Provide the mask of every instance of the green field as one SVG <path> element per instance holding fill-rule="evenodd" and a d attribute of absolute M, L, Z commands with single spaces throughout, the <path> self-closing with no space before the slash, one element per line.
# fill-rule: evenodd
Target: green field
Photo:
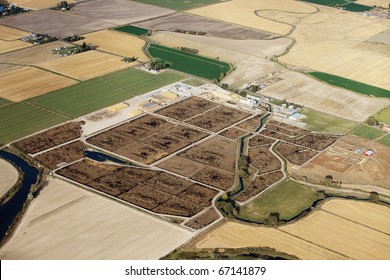
<path fill-rule="evenodd" d="M 158 0 L 134 0 L 137 2 L 153 5 L 165 8 L 177 10 L 186 10 L 198 7 L 214 4 L 226 1 L 227 0 L 162 0 L 164 1 Z"/>
<path fill-rule="evenodd" d="M 209 79 L 215 79 L 220 78 L 222 73 L 226 73 L 230 70 L 230 66 L 226 63 L 197 55 L 192 54 L 175 49 L 170 48 L 154 44 L 152 44 L 148 51 L 152 55 L 154 59 L 160 59 L 165 61 L 170 64 L 170 68 L 183 72 L 204 78 Z"/>
<path fill-rule="evenodd" d="M 131 34 L 138 36 L 149 35 L 150 33 L 151 32 L 147 29 L 131 25 L 127 25 L 129 26 L 124 26 L 113 29 L 115 30 Z"/>
<path fill-rule="evenodd" d="M 352 132 L 352 134 L 360 137 L 368 139 L 373 140 L 385 134 L 385 132 L 379 129 L 371 127 L 367 125 L 362 125 Z"/>
<path fill-rule="evenodd" d="M 313 131 L 332 134 L 344 134 L 351 130 L 359 124 L 352 121 L 344 119 L 313 110 L 305 109 L 302 112 L 306 117 L 302 119 L 302 123 L 303 122 L 307 124 L 306 128 Z"/>
<path fill-rule="evenodd" d="M 385 97 L 390 98 L 390 91 L 377 87 L 362 83 L 341 77 L 321 72 L 310 72 L 309 74 L 314 77 L 319 79 L 329 84 L 340 87 L 366 95 L 371 96 L 381 97 Z"/>
<path fill-rule="evenodd" d="M 0 97 L 0 108 L 5 106 L 11 104 L 12 102 L 6 99 Z"/>
<path fill-rule="evenodd" d="M 378 142 L 389 147 L 390 147 L 390 134 L 388 134 L 384 136 L 378 140 Z"/>
<path fill-rule="evenodd" d="M 167 72 L 156 75 L 139 70 L 130 68 L 126 70 L 98 78 L 93 79 L 62 89 L 40 96 L 28 100 L 29 101 L 52 110 L 60 112 L 72 118 L 82 116 L 95 111 L 120 102 L 131 98 L 137 95 L 145 93 L 179 80 L 185 77 L 176 74 Z"/>
<path fill-rule="evenodd" d="M 384 123 L 388 125 L 390 125 L 390 107 L 387 107 L 386 109 L 382 111 L 377 115 L 376 114 L 375 119 Z"/>
<path fill-rule="evenodd" d="M 372 7 L 364 5 L 353 3 L 343 0 L 303 0 L 306 2 L 322 5 L 332 7 L 340 6 L 344 8 L 346 10 L 354 12 L 361 12 L 368 11 L 372 9 Z"/>
<path fill-rule="evenodd" d="M 280 219 L 288 220 L 298 215 L 303 211 L 311 206 L 318 198 L 318 193 L 314 188 L 300 184 L 290 180 L 287 180 L 272 190 L 266 192 L 242 207 L 240 211 L 239 217 L 248 220 L 260 222 L 264 222 L 269 216 L 270 212 L 278 212 L 280 215 Z"/>
<path fill-rule="evenodd" d="M 3 145 L 36 132 L 42 130 L 69 120 L 67 117 L 61 115 L 25 102 L 22 102 L 9 105 L 0 109 L 0 143 Z"/>

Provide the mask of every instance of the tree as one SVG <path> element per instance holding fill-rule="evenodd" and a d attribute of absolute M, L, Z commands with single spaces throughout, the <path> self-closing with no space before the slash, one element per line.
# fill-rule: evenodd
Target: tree
<path fill-rule="evenodd" d="M 333 176 L 331 175 L 326 175 L 325 178 L 324 184 L 328 186 L 330 186 L 332 184 L 333 180 Z"/>
<path fill-rule="evenodd" d="M 376 192 L 372 191 L 370 194 L 369 199 L 370 201 L 378 203 L 376 202 L 379 202 L 379 194 Z"/>

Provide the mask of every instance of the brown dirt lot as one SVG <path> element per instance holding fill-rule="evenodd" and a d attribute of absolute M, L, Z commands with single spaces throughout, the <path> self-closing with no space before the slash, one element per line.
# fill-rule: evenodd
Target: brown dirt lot
<path fill-rule="evenodd" d="M 289 140 L 289 142 L 303 146 L 313 149 L 318 150 L 322 150 L 326 148 L 335 142 L 338 138 L 337 136 L 318 134 L 313 134 L 311 135 L 307 135 L 293 140 Z"/>
<path fill-rule="evenodd" d="M 249 155 L 251 163 L 251 164 L 259 170 L 259 174 L 266 173 L 273 171 L 279 170 L 282 166 L 280 160 L 268 149 L 272 146 L 270 145 L 264 145 L 266 146 L 262 146 L 249 149 Z"/>
<path fill-rule="evenodd" d="M 26 153 L 34 154 L 78 138 L 81 136 L 81 127 L 85 123 L 81 121 L 79 122 L 71 122 L 45 131 L 23 139 L 16 142 L 12 144 L 12 145 Z"/>
<path fill-rule="evenodd" d="M 244 189 L 236 198 L 237 201 L 241 202 L 245 202 L 263 191 L 273 184 L 279 181 L 283 178 L 284 174 L 280 170 L 278 171 L 258 176 L 255 179 L 248 188 Z"/>
<path fill-rule="evenodd" d="M 195 180 L 200 182 L 217 188 L 226 191 L 230 189 L 233 185 L 235 180 L 235 175 L 232 173 L 228 172 L 215 168 L 209 166 L 205 166 L 204 168 L 191 177 L 191 179 Z"/>
<path fill-rule="evenodd" d="M 204 112 L 211 109 L 216 107 L 219 104 L 197 97 L 191 97 L 160 110 L 155 113 L 174 119 L 182 121 L 186 120 Z"/>
<path fill-rule="evenodd" d="M 185 223 L 186 226 L 194 229 L 197 230 L 205 227 L 217 220 L 219 219 L 219 215 L 212 207 L 205 212 L 191 220 Z"/>
<path fill-rule="evenodd" d="M 208 166 L 212 166 L 216 168 L 219 168 L 228 172 L 233 173 L 235 172 L 236 153 L 237 147 L 237 143 L 235 142 L 219 136 L 216 136 L 196 146 L 190 148 L 185 151 L 178 154 L 179 156 L 202 163 Z"/>
<path fill-rule="evenodd" d="M 33 67 L 18 67 L 0 75 L 0 83 L 2 86 L 0 89 L 0 97 L 8 99 L 14 102 L 18 102 L 53 91 L 59 89 L 78 83 L 75 80 Z"/>
<path fill-rule="evenodd" d="M 76 34 L 83 34 L 107 28 L 113 27 L 114 25 L 110 23 L 90 18 L 83 17 L 68 13 L 51 10 L 38 10 L 38 11 L 21 14 L 16 17 L 7 17 L 0 20 L 0 24 L 2 24 L 31 32 L 47 34 L 61 38 Z"/>
<path fill-rule="evenodd" d="M 226 130 L 221 133 L 220 134 L 220 135 L 230 139 L 232 140 L 236 140 L 241 137 L 247 134 L 247 132 L 241 129 L 234 127 L 232 127 Z"/>
<path fill-rule="evenodd" d="M 294 137 L 302 135 L 309 132 L 308 130 L 302 129 L 297 127 L 274 121 L 270 121 L 267 125 L 267 129 L 270 130 L 280 133 L 284 134 L 289 137 Z"/>
<path fill-rule="evenodd" d="M 140 21 L 152 18 L 158 17 L 169 14 L 175 11 L 163 8 L 144 4 L 133 1 L 121 0 L 112 0 L 108 2 L 105 0 L 97 0 L 95 1 L 86 1 L 77 5 L 75 14 L 85 17 L 94 18 L 117 25 L 122 25 L 128 23 Z"/>
<path fill-rule="evenodd" d="M 316 155 L 318 155 L 316 151 L 311 149 L 283 142 L 279 144 L 276 148 L 277 151 L 288 161 L 296 165 L 301 165 L 308 161 Z"/>
<path fill-rule="evenodd" d="M 203 114 L 197 116 L 187 121 L 187 123 L 215 132 L 220 131 L 220 130 L 229 126 L 245 118 L 250 116 L 251 114 L 246 112 L 227 107 L 228 106 L 221 106 L 214 109 Z"/>
<path fill-rule="evenodd" d="M 115 153 L 144 164 L 150 164 L 158 160 L 159 160 L 168 155 L 168 154 L 165 150 L 144 144 L 141 142 L 136 142 L 138 143 L 131 144 L 123 148 L 121 148 L 115 151 Z"/>
<path fill-rule="evenodd" d="M 332 175 L 335 181 L 342 181 L 343 184 L 370 185 L 378 186 L 390 189 L 390 148 L 384 145 L 358 137 L 350 136 L 343 136 L 335 145 L 349 148 L 343 154 L 337 155 L 331 153 L 326 150 L 317 157 L 308 163 L 293 171 L 293 175 L 301 177 L 305 176 L 310 180 L 316 182 L 322 181 L 326 175 Z M 359 160 L 349 161 L 352 155 L 355 159 L 357 155 L 353 151 L 357 148 L 362 148 L 362 154 L 367 150 L 375 151 L 371 157 L 365 157 L 360 154 Z"/>
<path fill-rule="evenodd" d="M 39 155 L 35 157 L 39 161 L 51 169 L 55 169 L 59 167 L 59 164 L 64 163 L 69 163 L 83 158 L 84 156 L 85 148 L 84 144 L 80 141 L 76 141 L 66 145 L 62 146 Z"/>
<path fill-rule="evenodd" d="M 237 127 L 245 130 L 251 132 L 255 131 L 260 125 L 260 121 L 264 114 L 259 114 L 243 122 L 242 122 L 235 127 Z"/>
<path fill-rule="evenodd" d="M 273 138 L 278 139 L 283 139 L 288 138 L 288 136 L 284 134 L 268 129 L 268 125 L 265 129 L 261 131 L 261 135 L 262 135 Z"/>
<path fill-rule="evenodd" d="M 114 165 L 110 165 L 97 163 L 90 160 L 84 160 L 75 163 L 60 170 L 57 173 L 70 179 L 112 196 L 160 214 L 175 215 L 190 217 L 203 210 L 211 205 L 211 201 L 219 192 L 214 190 L 164 172 L 159 172 L 145 169 L 129 167 L 121 167 Z"/>
<path fill-rule="evenodd" d="M 249 142 L 249 146 L 251 147 L 255 147 L 260 146 L 267 145 L 271 144 L 275 142 L 275 140 L 267 137 L 265 137 L 260 134 L 255 136 L 251 138 L 250 138 Z"/>
<path fill-rule="evenodd" d="M 179 156 L 174 156 L 166 160 L 165 160 L 157 165 L 158 167 L 172 172 L 183 176 L 190 177 L 192 176 L 204 168 L 204 164 L 195 161 Z"/>
<path fill-rule="evenodd" d="M 252 29 L 223 22 L 193 15 L 179 13 L 143 22 L 136 24 L 149 29 L 154 30 L 174 31 L 178 29 L 187 31 L 206 32 L 206 36 L 212 36 L 240 40 L 246 40 L 250 39 L 255 40 L 260 40 L 269 38 L 272 34 L 261 31 L 256 31 Z"/>
<path fill-rule="evenodd" d="M 45 69 L 65 75 L 75 79 L 82 80 L 86 80 L 112 72 L 126 68 L 130 67 L 130 64 L 123 62 L 120 57 L 109 54 L 93 50 L 86 52 L 65 57 L 58 58 L 60 59 L 43 62 L 36 65 Z"/>
<path fill-rule="evenodd" d="M 75 43 L 80 44 L 84 42 L 88 44 L 92 43 L 93 45 L 97 46 L 97 50 L 99 50 L 110 53 L 125 57 L 137 57 L 141 61 L 148 61 L 149 57 L 144 53 L 143 48 L 147 42 L 137 37 L 125 33 L 109 30 L 103 30 L 95 32 L 84 35 L 85 40 L 79 41 Z"/>

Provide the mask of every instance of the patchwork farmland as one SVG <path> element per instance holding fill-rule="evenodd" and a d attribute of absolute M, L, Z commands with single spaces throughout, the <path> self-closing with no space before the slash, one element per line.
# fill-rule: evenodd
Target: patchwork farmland
<path fill-rule="evenodd" d="M 201 77 L 208 79 L 217 79 L 228 72 L 230 71 L 230 66 L 226 63 L 207 58 L 192 54 L 182 51 L 161 46 L 159 45 L 153 44 L 149 47 L 148 52 L 156 59 L 160 59 L 168 63 L 170 68 Z"/>

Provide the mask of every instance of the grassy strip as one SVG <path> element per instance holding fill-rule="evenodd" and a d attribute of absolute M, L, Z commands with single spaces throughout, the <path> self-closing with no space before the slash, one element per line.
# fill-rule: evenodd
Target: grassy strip
<path fill-rule="evenodd" d="M 289 180 L 285 181 L 275 188 L 259 196 L 244 206 L 240 208 L 239 218 L 260 222 L 266 222 L 268 219 L 271 213 L 279 213 L 279 218 L 282 220 L 288 220 L 296 216 L 309 207 L 319 198 L 317 190 L 311 187 Z"/>
<path fill-rule="evenodd" d="M 309 74 L 314 77 L 319 79 L 329 84 L 343 88 L 360 93 L 365 95 L 379 97 L 385 97 L 390 98 L 390 91 L 377 87 L 362 83 L 352 80 L 322 72 L 310 72 Z"/>
<path fill-rule="evenodd" d="M 302 122 L 306 123 L 307 127 L 306 128 L 312 131 L 333 134 L 344 134 L 351 130 L 358 125 L 357 123 L 352 121 L 343 119 L 341 118 L 316 111 L 307 109 L 304 109 L 302 113 L 306 116 L 302 120 Z"/>
<path fill-rule="evenodd" d="M 183 76 L 168 72 L 157 75 L 152 74 L 133 68 L 98 78 L 93 79 L 62 89 L 40 96 L 28 100 L 39 105 L 65 114 L 74 117 L 79 117 L 95 111 L 115 104 L 131 98 L 135 96 L 161 87 L 179 80 L 183 78 Z"/>
<path fill-rule="evenodd" d="M 157 0 L 134 0 L 137 2 L 143 3 L 170 9 L 178 10 L 178 11 L 191 9 L 199 7 L 218 3 L 222 2 L 224 1 L 218 0 L 163 0 L 165 1 Z"/>
<path fill-rule="evenodd" d="M 385 132 L 379 129 L 371 127 L 367 125 L 362 125 L 356 129 L 352 132 L 352 134 L 366 139 L 372 140 L 376 139 L 381 136 L 385 134 Z"/>
<path fill-rule="evenodd" d="M 220 78 L 223 73 L 227 73 L 230 69 L 230 65 L 224 62 L 219 61 L 197 55 L 174 49 L 154 44 L 152 44 L 148 50 L 150 54 L 155 59 L 161 59 L 169 63 L 171 68 L 179 71 L 197 76 L 208 79 L 216 79 Z"/>
<path fill-rule="evenodd" d="M 15 103 L 2 108 L 0 108 L 0 143 L 3 145 L 36 132 L 50 127 L 67 121 L 69 119 L 64 116 L 57 114 L 54 112 L 23 102 L 19 103 Z"/>
<path fill-rule="evenodd" d="M 133 35 L 140 36 L 149 35 L 150 33 L 151 32 L 147 29 L 131 25 L 126 25 L 128 26 L 123 26 L 116 28 L 113 29 L 119 31 L 126 33 L 132 34 Z"/>

